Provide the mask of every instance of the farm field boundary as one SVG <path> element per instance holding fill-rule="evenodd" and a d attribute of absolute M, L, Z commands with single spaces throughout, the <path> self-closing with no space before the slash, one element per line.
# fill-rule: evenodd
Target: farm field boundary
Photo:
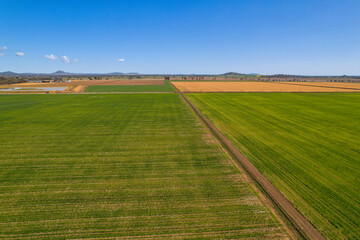
<path fill-rule="evenodd" d="M 309 239 L 325 239 L 321 234 L 293 205 L 290 201 L 286 199 L 282 193 L 276 188 L 272 185 L 270 181 L 247 159 L 224 135 L 189 99 L 182 93 L 179 93 L 195 112 L 198 116 L 209 128 L 218 139 L 223 143 L 226 148 L 240 163 L 246 170 L 254 180 L 258 183 L 274 202 L 283 212 L 288 218 L 291 222 L 298 230 L 302 234 Z"/>

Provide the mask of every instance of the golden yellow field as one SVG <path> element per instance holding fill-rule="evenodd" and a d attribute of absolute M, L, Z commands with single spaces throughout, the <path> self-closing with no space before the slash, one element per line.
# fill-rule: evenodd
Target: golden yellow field
<path fill-rule="evenodd" d="M 282 84 L 291 84 L 298 85 L 317 86 L 326 87 L 337 88 L 349 88 L 353 89 L 360 90 L 360 83 L 356 83 L 338 82 L 285 82 Z"/>
<path fill-rule="evenodd" d="M 331 87 L 329 82 L 329 86 L 311 85 L 307 85 L 287 83 L 260 82 L 173 82 L 173 85 L 178 89 L 183 92 L 360 92 L 360 87 L 359 89 L 351 88 L 352 87 L 346 88 L 337 88 Z M 355 83 L 349 83 L 351 86 Z M 345 86 L 346 83 L 340 86 Z M 323 82 L 318 84 L 324 84 Z"/>

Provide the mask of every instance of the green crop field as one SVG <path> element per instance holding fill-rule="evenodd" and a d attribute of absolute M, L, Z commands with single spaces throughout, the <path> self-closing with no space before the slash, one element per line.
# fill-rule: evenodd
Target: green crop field
<path fill-rule="evenodd" d="M 316 94 L 306 93 L 240 93 L 236 94 L 220 93 L 210 93 L 206 94 L 186 94 L 189 98 L 254 164 L 325 236 L 330 239 L 360 239 L 360 110 L 360 94 L 354 93 L 320 93 Z"/>
<path fill-rule="evenodd" d="M 176 238 L 219 239 L 247 237 L 251 238 L 280 239 L 288 237 L 284 227 L 264 204 L 252 187 L 180 97 L 174 93 L 147 94 L 29 95 L 0 95 L 0 238 L 15 239 L 69 239 L 92 238 L 127 239 L 133 238 L 164 239 Z"/>
<path fill-rule="evenodd" d="M 101 85 L 91 86 L 91 85 L 87 87 L 86 92 L 172 92 L 175 90 L 172 86 L 169 81 L 164 81 L 164 85 Z"/>

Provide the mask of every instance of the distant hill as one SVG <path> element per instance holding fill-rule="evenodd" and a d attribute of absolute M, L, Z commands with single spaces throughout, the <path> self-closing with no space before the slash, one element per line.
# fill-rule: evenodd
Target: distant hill
<path fill-rule="evenodd" d="M 140 73 L 132 72 L 128 73 L 116 72 L 111 72 L 113 73 L 104 74 L 107 75 L 137 75 Z"/>
<path fill-rule="evenodd" d="M 65 72 L 61 70 L 59 70 L 53 73 L 50 74 L 53 75 L 76 75 L 78 74 Z"/>
<path fill-rule="evenodd" d="M 57 70 L 59 71 L 52 73 L 55 74 L 64 74 L 67 73 L 61 70 Z"/>
<path fill-rule="evenodd" d="M 247 75 L 245 74 L 234 72 L 229 72 L 227 73 L 221 74 L 226 76 L 231 75 Z"/>
<path fill-rule="evenodd" d="M 124 73 L 118 72 L 111 72 L 113 73 L 108 73 L 108 75 L 124 75 Z"/>
<path fill-rule="evenodd" d="M 228 76 L 240 76 L 249 75 L 253 76 L 257 75 L 261 75 L 262 74 L 255 73 L 251 73 L 247 74 L 243 73 L 231 72 L 227 72 L 229 73 L 225 73 L 221 75 Z"/>
<path fill-rule="evenodd" d="M 0 75 L 19 75 L 17 73 L 10 71 L 6 71 L 4 72 L 0 72 Z"/>

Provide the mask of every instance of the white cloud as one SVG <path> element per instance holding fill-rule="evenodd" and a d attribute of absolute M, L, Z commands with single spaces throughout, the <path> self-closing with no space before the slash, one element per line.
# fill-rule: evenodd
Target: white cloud
<path fill-rule="evenodd" d="M 81 60 L 78 59 L 73 59 L 73 63 L 77 63 Z"/>
<path fill-rule="evenodd" d="M 25 55 L 23 52 L 16 52 L 15 55 L 21 57 Z"/>
<path fill-rule="evenodd" d="M 0 46 L 0 51 L 5 50 L 7 50 L 7 47 L 5 46 L 1 47 Z"/>
<path fill-rule="evenodd" d="M 62 56 L 61 58 L 62 62 L 69 64 L 70 63 L 70 59 L 66 56 Z"/>
<path fill-rule="evenodd" d="M 116 61 L 120 62 L 124 62 L 126 60 L 122 58 L 121 58 Z"/>
<path fill-rule="evenodd" d="M 52 54 L 48 55 L 45 55 L 44 57 L 51 60 L 57 60 L 58 58 L 58 57 Z"/>
<path fill-rule="evenodd" d="M 0 56 L 4 56 L 4 54 L 0 52 Z"/>

